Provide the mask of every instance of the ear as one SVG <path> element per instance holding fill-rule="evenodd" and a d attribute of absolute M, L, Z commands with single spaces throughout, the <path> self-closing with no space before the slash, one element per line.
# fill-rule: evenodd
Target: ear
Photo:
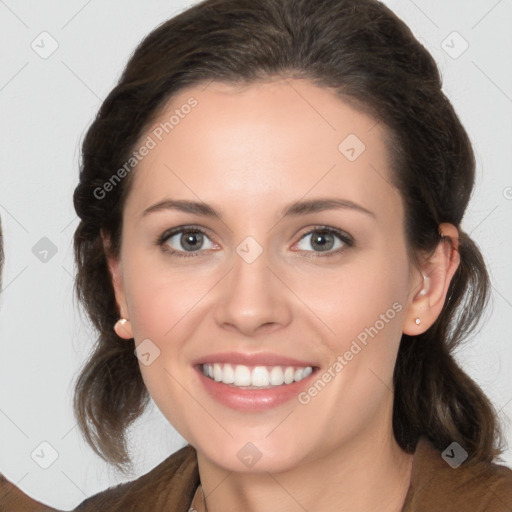
<path fill-rule="evenodd" d="M 110 236 L 102 229 L 100 231 L 104 250 L 115 295 L 116 301 L 121 319 L 126 319 L 126 322 L 117 322 L 113 328 L 120 338 L 128 339 L 133 338 L 133 334 L 131 324 L 129 320 L 129 316 L 126 298 L 123 285 L 122 268 L 120 258 L 112 256 Z"/>
<path fill-rule="evenodd" d="M 411 288 L 411 299 L 409 303 L 403 326 L 403 333 L 409 335 L 417 335 L 426 331 L 436 320 L 442 311 L 451 280 L 460 263 L 458 236 L 458 230 L 453 224 L 443 223 L 438 226 L 442 238 L 434 252 L 427 260 L 422 263 L 421 268 L 415 273 L 414 282 Z M 420 319 L 419 325 L 416 319 Z"/>

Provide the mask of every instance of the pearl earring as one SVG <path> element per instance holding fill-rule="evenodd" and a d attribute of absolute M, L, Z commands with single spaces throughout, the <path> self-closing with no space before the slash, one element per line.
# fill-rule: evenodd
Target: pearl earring
<path fill-rule="evenodd" d="M 416 325 L 419 325 L 421 322 L 420 318 L 416 318 L 415 321 Z"/>
<path fill-rule="evenodd" d="M 128 320 L 124 318 L 120 318 L 115 324 L 113 328 L 117 335 L 121 337 L 120 334 L 124 329 L 125 324 L 129 321 Z"/>

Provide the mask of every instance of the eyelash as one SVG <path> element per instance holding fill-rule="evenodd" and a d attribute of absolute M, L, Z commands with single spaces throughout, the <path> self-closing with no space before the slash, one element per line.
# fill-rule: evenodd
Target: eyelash
<path fill-rule="evenodd" d="M 164 252 L 174 257 L 180 257 L 185 258 L 196 257 L 201 251 L 179 251 L 165 247 L 165 244 L 168 239 L 177 234 L 186 232 L 193 233 L 200 233 L 209 238 L 208 234 L 202 228 L 195 226 L 182 226 L 180 227 L 165 231 L 164 233 L 157 238 L 156 243 Z M 300 237 L 299 241 L 311 234 L 320 232 L 324 234 L 331 234 L 337 236 L 346 247 L 354 247 L 354 239 L 349 235 L 343 231 L 333 228 L 325 226 L 315 226 L 314 228 L 306 232 Z M 316 253 L 315 257 L 329 257 L 337 255 L 346 248 L 340 248 L 335 251 L 304 251 Z"/>

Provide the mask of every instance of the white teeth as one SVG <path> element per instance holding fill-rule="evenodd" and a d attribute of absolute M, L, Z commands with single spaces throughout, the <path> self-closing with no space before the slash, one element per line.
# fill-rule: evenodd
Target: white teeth
<path fill-rule="evenodd" d="M 246 366 L 240 365 L 235 366 L 234 379 L 234 384 L 237 386 L 251 386 L 251 373 L 250 369 Z"/>
<path fill-rule="evenodd" d="M 310 375 L 314 369 L 311 366 L 305 367 L 260 366 L 250 367 L 243 365 L 237 365 L 233 368 L 232 364 L 213 363 L 215 364 L 202 364 L 202 370 L 204 375 L 216 381 L 241 387 L 262 388 L 290 384 L 294 382 L 298 382 Z"/>
<path fill-rule="evenodd" d="M 214 380 L 218 382 L 222 381 L 222 369 L 220 365 L 216 363 L 213 366 L 213 368 Z"/>
<path fill-rule="evenodd" d="M 225 364 L 223 369 L 222 371 L 223 375 L 222 382 L 226 384 L 230 384 L 234 383 L 234 372 L 233 367 L 229 364 Z"/>
<path fill-rule="evenodd" d="M 282 368 L 278 366 L 274 367 L 273 367 L 270 373 L 270 383 L 273 385 L 281 385 L 285 382 L 284 378 L 284 374 Z"/>
<path fill-rule="evenodd" d="M 284 373 L 284 382 L 285 384 L 289 384 L 293 382 L 294 380 L 294 368 L 292 367 L 287 367 Z"/>
<path fill-rule="evenodd" d="M 259 366 L 253 369 L 251 377 L 251 386 L 257 386 L 261 387 L 269 385 L 269 373 L 265 367 Z"/>
<path fill-rule="evenodd" d="M 311 367 L 307 367 L 303 369 L 303 374 L 302 378 L 306 378 L 308 376 L 312 373 L 312 369 Z"/>

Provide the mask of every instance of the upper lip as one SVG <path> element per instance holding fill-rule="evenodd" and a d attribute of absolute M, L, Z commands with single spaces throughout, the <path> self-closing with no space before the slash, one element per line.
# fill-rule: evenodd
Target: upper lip
<path fill-rule="evenodd" d="M 308 362 L 269 352 L 250 353 L 234 352 L 223 352 L 204 356 L 193 361 L 193 365 L 220 363 L 226 363 L 243 365 L 248 366 L 278 366 L 315 367 L 315 364 Z"/>

